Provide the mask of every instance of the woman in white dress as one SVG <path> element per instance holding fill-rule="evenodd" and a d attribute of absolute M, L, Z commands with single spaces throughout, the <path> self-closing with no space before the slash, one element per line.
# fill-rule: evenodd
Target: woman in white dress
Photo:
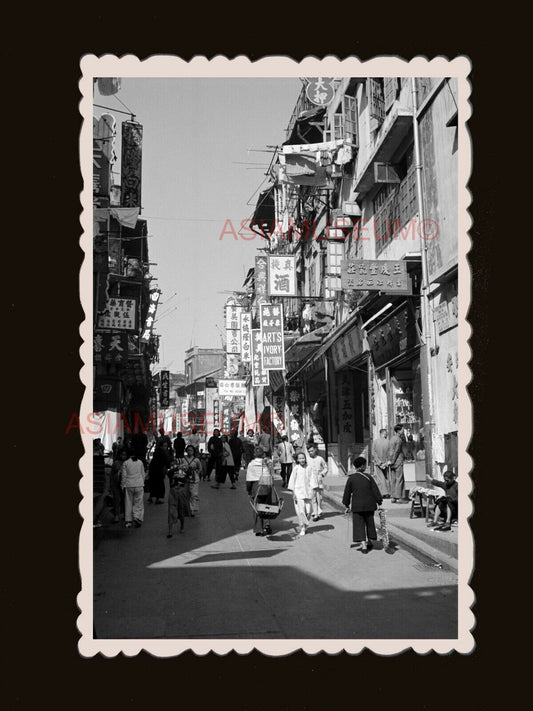
<path fill-rule="evenodd" d="M 293 498 L 300 528 L 299 533 L 300 537 L 305 535 L 311 510 L 311 504 L 313 492 L 310 480 L 310 473 L 305 452 L 299 452 L 297 455 L 297 462 L 292 471 L 287 488 L 293 492 Z"/>

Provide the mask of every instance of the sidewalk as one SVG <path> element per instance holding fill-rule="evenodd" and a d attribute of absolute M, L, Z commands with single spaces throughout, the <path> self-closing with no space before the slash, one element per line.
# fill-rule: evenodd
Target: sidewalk
<path fill-rule="evenodd" d="M 389 499 L 384 499 L 383 506 L 387 512 L 387 519 L 391 539 L 406 547 L 412 549 L 433 561 L 447 566 L 456 571 L 458 566 L 458 534 L 457 527 L 453 526 L 451 531 L 441 533 L 427 528 L 425 516 L 421 517 L 410 518 L 411 502 L 400 504 L 392 504 Z M 345 508 L 342 502 L 342 498 L 347 478 L 343 476 L 327 476 L 324 480 L 324 487 L 323 498 L 335 508 L 344 512 Z"/>

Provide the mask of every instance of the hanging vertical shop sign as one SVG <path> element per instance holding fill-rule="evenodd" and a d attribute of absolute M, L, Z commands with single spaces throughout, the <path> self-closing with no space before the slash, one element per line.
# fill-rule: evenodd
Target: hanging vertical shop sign
<path fill-rule="evenodd" d="M 268 262 L 266 258 L 261 256 L 255 258 L 255 274 L 254 278 L 255 284 L 255 292 L 257 297 L 267 297 L 268 293 Z"/>
<path fill-rule="evenodd" d="M 93 341 L 93 358 L 95 363 L 122 363 L 127 361 L 128 355 L 128 336 L 124 333 L 95 333 Z"/>
<path fill-rule="evenodd" d="M 126 330 L 136 330 L 136 323 L 137 303 L 136 299 L 128 298 L 121 298 L 113 297 L 107 301 L 105 310 L 102 314 L 98 316 L 97 324 L 97 328 L 108 328 Z"/>
<path fill-rule="evenodd" d="M 111 164 L 114 158 L 114 154 L 115 118 L 109 114 L 103 114 L 100 118 L 93 117 L 93 206 L 98 209 L 101 208 L 108 208 L 110 204 L 111 172 Z"/>
<path fill-rule="evenodd" d="M 162 370 L 160 374 L 161 381 L 160 390 L 160 408 L 169 408 L 170 383 L 169 376 L 170 374 L 168 370 Z"/>
<path fill-rule="evenodd" d="M 213 403 L 213 412 L 214 428 L 219 428 L 220 426 L 220 419 L 219 400 L 214 398 Z"/>
<path fill-rule="evenodd" d="M 251 340 L 252 320 L 251 313 L 242 311 L 241 316 L 240 324 L 241 328 L 241 358 L 243 362 L 251 362 Z"/>
<path fill-rule="evenodd" d="M 354 405 L 353 376 L 351 370 L 345 370 L 337 372 L 338 382 L 338 416 L 339 438 L 339 444 L 348 447 L 352 445 L 354 441 Z"/>
<path fill-rule="evenodd" d="M 268 258 L 268 292 L 270 296 L 297 296 L 296 275 L 296 256 L 274 256 L 270 255 Z"/>
<path fill-rule="evenodd" d="M 300 384 L 287 384 L 285 393 L 288 410 L 288 433 L 290 441 L 294 442 L 297 438 L 301 444 L 303 441 L 303 405 L 302 388 Z"/>
<path fill-rule="evenodd" d="M 271 415 L 272 423 L 278 433 L 280 433 L 285 429 L 284 406 L 285 408 L 284 398 L 282 394 L 277 394 L 272 396 L 272 408 Z"/>
<path fill-rule="evenodd" d="M 159 301 L 160 293 L 157 289 L 150 292 L 150 297 L 148 309 L 143 331 L 140 338 L 141 342 L 146 343 L 149 341 L 151 335 L 158 303 Z"/>
<path fill-rule="evenodd" d="M 262 346 L 261 329 L 252 329 L 252 384 L 254 387 L 265 386 L 269 385 L 269 376 L 268 371 L 265 371 L 262 366 Z"/>
<path fill-rule="evenodd" d="M 333 78 L 327 78 L 319 77 L 306 79 L 307 84 L 306 89 L 306 95 L 308 100 L 312 103 L 318 106 L 326 106 L 333 100 L 335 93 L 333 85 Z"/>
<path fill-rule="evenodd" d="M 142 125 L 136 122 L 128 121 L 122 122 L 122 145 L 121 168 L 121 207 L 141 207 L 142 151 L 142 143 L 143 129 Z"/>
<path fill-rule="evenodd" d="M 353 360 L 363 352 L 363 344 L 361 336 L 361 331 L 358 325 L 357 325 L 341 336 L 331 347 L 331 352 L 335 371 L 339 370 L 348 363 Z"/>
<path fill-rule="evenodd" d="M 239 371 L 240 357 L 238 354 L 226 353 L 226 365 L 224 373 L 224 377 L 229 378 L 236 377 Z"/>
<path fill-rule="evenodd" d="M 259 306 L 260 312 L 261 335 L 262 345 L 262 366 L 263 370 L 285 370 L 285 362 L 283 328 L 283 306 L 280 304 L 270 304 L 266 303 Z"/>
<path fill-rule="evenodd" d="M 226 353 L 240 354 L 241 350 L 241 341 L 240 326 L 241 328 L 240 316 L 243 308 L 239 305 L 235 304 L 233 299 L 226 301 L 225 310 L 226 338 Z"/>

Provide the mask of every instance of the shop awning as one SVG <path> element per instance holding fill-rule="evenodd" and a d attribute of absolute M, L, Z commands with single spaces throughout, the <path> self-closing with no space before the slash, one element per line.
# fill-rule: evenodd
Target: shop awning
<path fill-rule="evenodd" d="M 370 191 L 375 184 L 374 171 L 374 163 L 381 162 L 388 163 L 392 160 L 402 141 L 404 140 L 412 126 L 412 112 L 408 109 L 399 106 L 392 110 L 385 120 L 376 139 L 376 147 L 362 171 L 353 189 L 361 196 Z"/>
<path fill-rule="evenodd" d="M 313 124 L 321 121 L 325 115 L 326 107 L 317 107 L 316 109 L 312 109 L 302 112 L 296 120 L 289 138 L 282 145 L 288 145 L 312 143 L 317 143 L 323 140 L 323 131 L 318 127 Z"/>
<path fill-rule="evenodd" d="M 285 362 L 300 362 L 305 360 L 310 357 L 313 353 L 321 344 L 324 338 L 329 331 L 331 327 L 326 325 L 300 337 L 289 346 L 285 353 Z"/>
<path fill-rule="evenodd" d="M 257 226 L 266 238 L 268 236 L 275 225 L 274 186 L 260 193 L 253 216 L 250 222 L 250 227 Z"/>

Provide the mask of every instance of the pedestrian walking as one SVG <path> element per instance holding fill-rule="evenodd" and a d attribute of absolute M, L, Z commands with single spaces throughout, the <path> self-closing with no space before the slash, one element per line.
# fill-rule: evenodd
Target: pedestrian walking
<path fill-rule="evenodd" d="M 242 463 L 243 451 L 243 444 L 241 440 L 238 436 L 235 429 L 231 434 L 229 438 L 229 444 L 233 456 L 234 466 L 235 479 L 238 480 L 241 467 Z"/>
<path fill-rule="evenodd" d="M 149 485 L 149 492 L 148 503 L 162 504 L 165 494 L 165 477 L 168 468 L 172 460 L 171 451 L 166 439 L 162 438 L 157 441 L 154 453 L 150 462 L 148 471 Z"/>
<path fill-rule="evenodd" d="M 190 433 L 186 437 L 186 441 L 187 445 L 191 445 L 194 447 L 196 456 L 199 457 L 200 436 L 197 433 L 197 427 L 193 426 Z"/>
<path fill-rule="evenodd" d="M 263 448 L 266 457 L 270 458 L 272 450 L 272 439 L 271 434 L 264 430 L 259 434 L 257 444 Z"/>
<path fill-rule="evenodd" d="M 180 533 L 184 532 L 184 521 L 186 516 L 191 516 L 189 481 L 189 475 L 187 472 L 187 466 L 180 462 L 180 460 L 174 460 L 170 465 L 167 471 L 169 482 L 168 513 L 168 529 L 167 538 L 173 537 L 173 527 L 179 520 L 180 526 Z"/>
<path fill-rule="evenodd" d="M 184 457 L 179 461 L 180 467 L 187 477 L 189 486 L 189 500 L 191 515 L 193 517 L 198 514 L 200 509 L 199 502 L 199 483 L 201 471 L 201 465 L 199 460 L 195 453 L 195 449 L 193 445 L 186 445 Z"/>
<path fill-rule="evenodd" d="M 288 440 L 288 435 L 283 435 L 280 442 L 277 446 L 277 451 L 281 466 L 282 488 L 286 488 L 292 471 L 294 460 L 295 451 L 293 445 Z"/>
<path fill-rule="evenodd" d="M 220 434 L 220 430 L 215 428 L 212 435 L 208 441 L 207 447 L 209 455 L 209 458 L 207 464 L 207 480 L 210 481 L 212 470 L 215 469 L 215 482 L 220 485 L 220 480 L 222 476 L 223 450 L 223 446 Z M 215 488 L 219 488 L 219 486 L 215 486 Z"/>
<path fill-rule="evenodd" d="M 132 452 L 129 458 L 123 462 L 121 470 L 121 486 L 124 492 L 125 512 L 125 524 L 126 528 L 131 528 L 132 524 L 139 528 L 142 524 L 144 519 L 144 491 L 145 469 L 142 461 L 137 456 L 135 452 Z"/>
<path fill-rule="evenodd" d="M 274 486 L 272 468 L 272 462 L 266 459 L 265 453 L 262 447 L 256 446 L 254 450 L 254 457 L 248 464 L 246 471 L 246 489 L 249 496 L 254 512 L 253 532 L 258 536 L 270 535 L 272 531 L 269 519 L 263 517 L 257 507 L 258 505 L 275 503 L 279 500 L 274 490 Z"/>
<path fill-rule="evenodd" d="M 297 455 L 297 461 L 292 471 L 287 488 L 293 492 L 293 499 L 296 512 L 298 517 L 299 529 L 299 535 L 304 537 L 307 529 L 312 506 L 312 488 L 310 482 L 310 473 L 307 462 L 307 458 L 304 452 L 299 452 Z"/>
<path fill-rule="evenodd" d="M 123 463 L 129 458 L 125 448 L 121 447 L 117 452 L 116 458 L 113 462 L 111 469 L 110 482 L 110 489 L 113 500 L 114 516 L 114 523 L 118 523 L 120 518 L 124 518 L 124 494 L 121 485 L 121 475 Z"/>
<path fill-rule="evenodd" d="M 180 459 L 184 457 L 186 442 L 181 432 L 178 432 L 175 439 L 174 438 L 173 446 L 176 458 Z"/>
<path fill-rule="evenodd" d="M 220 475 L 217 479 L 217 481 L 213 488 L 220 488 L 221 484 L 225 483 L 227 475 L 231 482 L 231 489 L 236 489 L 235 482 L 235 468 L 233 456 L 228 437 L 225 434 L 221 436 L 222 446 L 222 462 Z"/>
<path fill-rule="evenodd" d="M 404 459 L 403 448 L 403 442 L 400 435 L 403 429 L 402 424 L 397 424 L 394 428 L 394 434 L 391 438 L 389 443 L 387 459 L 387 463 L 389 467 L 390 475 L 391 503 L 406 503 L 405 492 L 405 484 L 403 466 Z"/>
<path fill-rule="evenodd" d="M 379 438 L 373 441 L 372 454 L 374 469 L 374 477 L 377 483 L 383 498 L 390 498 L 389 464 L 388 466 L 389 443 L 386 429 L 380 429 Z"/>
<path fill-rule="evenodd" d="M 366 554 L 373 546 L 372 541 L 377 541 L 377 535 L 374 518 L 374 512 L 382 502 L 382 496 L 374 479 L 365 472 L 367 461 L 364 457 L 357 457 L 354 461 L 355 472 L 349 476 L 345 488 L 342 501 L 347 513 L 351 510 L 353 523 L 353 541 L 359 550 Z"/>
<path fill-rule="evenodd" d="M 323 480 L 328 471 L 328 467 L 324 459 L 318 455 L 318 449 L 315 443 L 309 443 L 308 448 L 309 458 L 307 462 L 310 475 L 310 483 L 312 490 L 312 520 L 317 522 L 322 515 L 322 494 L 324 487 Z"/>
<path fill-rule="evenodd" d="M 257 445 L 253 429 L 248 429 L 245 437 L 242 439 L 243 451 L 244 466 L 247 467 L 250 462 L 254 459 L 255 453 L 254 455 L 255 449 Z"/>

